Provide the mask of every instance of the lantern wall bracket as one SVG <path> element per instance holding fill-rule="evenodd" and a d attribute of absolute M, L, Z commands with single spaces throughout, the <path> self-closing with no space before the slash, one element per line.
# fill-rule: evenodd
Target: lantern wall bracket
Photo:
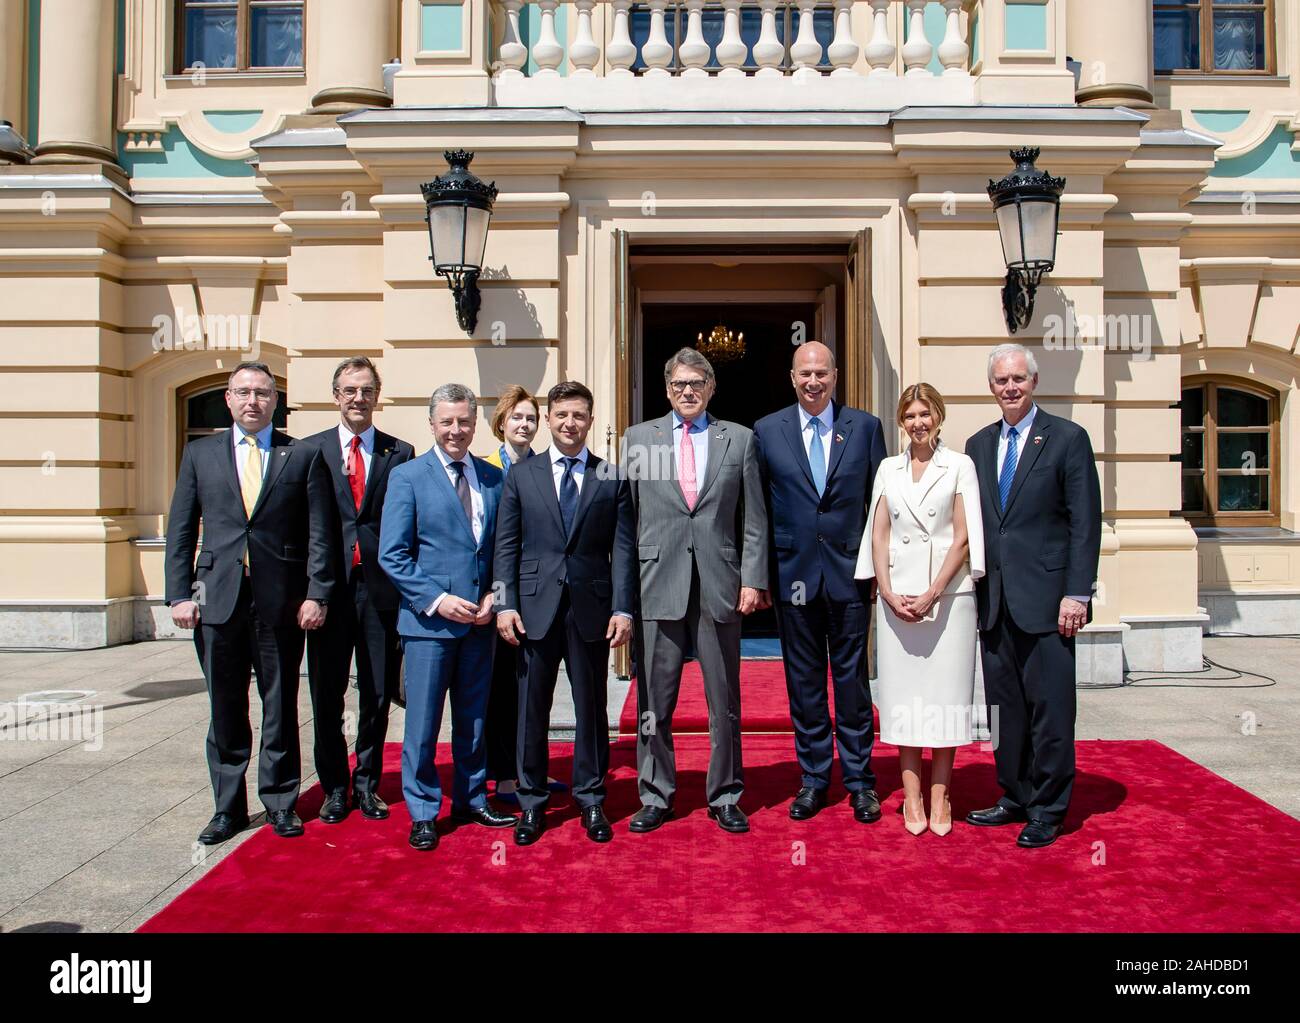
<path fill-rule="evenodd" d="M 447 278 L 453 295 L 458 325 L 468 334 L 472 335 L 476 327 L 481 304 L 481 294 L 477 284 L 480 271 L 473 269 L 458 270 L 448 273 L 435 269 L 436 274 Z"/>
<path fill-rule="evenodd" d="M 1002 292 L 1002 301 L 1005 319 L 1009 331 L 1012 335 L 1029 326 L 1032 317 L 1037 289 L 1049 267 L 1040 267 L 1025 269 L 1017 267 L 1008 269 Z"/>

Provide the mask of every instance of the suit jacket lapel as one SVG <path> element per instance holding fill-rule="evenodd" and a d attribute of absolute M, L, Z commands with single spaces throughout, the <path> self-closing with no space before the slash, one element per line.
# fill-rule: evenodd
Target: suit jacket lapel
<path fill-rule="evenodd" d="M 986 428 L 980 436 L 976 462 L 977 476 L 986 493 L 990 505 L 1001 520 L 1003 515 L 996 481 L 998 473 L 997 454 L 1001 423 Z"/>
<path fill-rule="evenodd" d="M 698 488 L 696 504 L 697 508 L 720 472 L 720 468 L 730 441 L 725 428 L 721 421 L 711 420 L 707 428 L 707 466 L 705 479 Z"/>
<path fill-rule="evenodd" d="M 474 464 L 483 508 L 483 520 L 480 540 L 475 545 L 475 551 L 482 550 L 484 545 L 493 543 L 495 534 L 495 512 L 500 499 L 501 487 L 488 489 L 484 484 L 484 470 L 490 466 L 486 461 L 470 454 L 467 458 Z M 472 528 L 469 535 L 473 541 Z"/>
<path fill-rule="evenodd" d="M 801 469 L 810 489 L 815 490 L 808 457 L 803 445 L 801 424 L 802 420 L 797 405 L 788 410 L 783 419 L 783 427 L 782 432 L 788 443 L 795 462 Z"/>
<path fill-rule="evenodd" d="M 847 415 L 847 410 L 845 406 L 840 406 L 833 421 L 832 431 L 828 440 L 831 446 L 829 464 L 827 474 L 827 486 L 833 477 L 850 439 L 853 427 L 853 419 Z"/>
<path fill-rule="evenodd" d="M 553 465 L 549 451 L 514 465 L 510 471 L 514 472 L 519 471 L 525 467 L 543 505 L 547 508 L 560 536 L 565 538 L 565 531 L 557 494 L 554 486 Z"/>
<path fill-rule="evenodd" d="M 329 436 L 322 441 L 321 448 L 337 496 L 340 513 L 345 517 L 355 517 L 356 513 L 354 501 L 348 479 L 346 457 L 338 440 L 337 431 L 331 430 Z"/>
<path fill-rule="evenodd" d="M 369 473 L 368 473 L 361 507 L 357 512 L 358 516 L 362 514 L 368 509 L 376 488 L 376 481 L 382 477 L 395 450 L 395 439 L 388 435 L 376 431 L 374 438 L 374 446 Z M 351 504 L 351 492 L 349 488 L 348 495 Z"/>
<path fill-rule="evenodd" d="M 1018 461 L 1004 515 L 1011 509 L 1026 477 L 1033 467 L 1042 450 L 1050 440 L 1049 433 L 1051 426 L 1050 419 L 1040 407 L 1035 414 L 1030 435 L 1026 437 L 1023 451 Z"/>
<path fill-rule="evenodd" d="M 586 462 L 578 506 L 575 512 L 572 528 L 566 541 L 566 548 L 571 545 L 579 533 L 579 529 L 586 512 L 594 498 L 595 492 L 603 481 L 597 476 L 597 468 L 603 461 L 589 449 Z"/>
<path fill-rule="evenodd" d="M 270 450 L 270 463 L 265 472 L 262 486 L 250 520 L 256 516 L 267 500 L 270 491 L 278 479 L 289 459 L 290 452 L 296 443 L 295 439 L 273 430 L 271 437 Z"/>
<path fill-rule="evenodd" d="M 240 483 L 238 462 L 235 450 L 234 437 L 236 428 L 232 425 L 226 436 L 226 442 L 224 448 L 224 455 L 220 461 L 241 509 L 243 510 L 243 497 Z"/>
<path fill-rule="evenodd" d="M 666 465 L 670 473 L 669 480 L 677 501 L 682 511 L 688 511 L 681 488 L 676 459 L 676 446 L 674 442 L 674 428 L 675 424 L 674 413 L 669 414 L 653 424 L 656 432 L 655 446 L 662 445 L 667 449 Z M 664 461 L 655 451 L 647 452 L 649 456 L 649 464 L 646 468 L 651 474 L 651 478 L 660 471 L 659 467 Z"/>
<path fill-rule="evenodd" d="M 459 522 L 471 544 L 477 548 L 474 539 L 471 525 L 465 515 L 456 492 L 435 445 L 426 456 L 427 465 L 432 475 L 435 488 L 440 490 L 449 501 L 451 506 L 455 511 L 453 517 Z M 485 505 L 485 520 L 486 518 L 486 503 Z"/>
<path fill-rule="evenodd" d="M 928 528 L 916 505 L 912 475 L 912 463 L 910 458 L 905 458 L 898 470 L 899 475 L 898 484 L 899 492 L 905 506 L 919 527 L 928 532 Z M 927 466 L 927 471 L 931 471 L 932 466 Z"/>

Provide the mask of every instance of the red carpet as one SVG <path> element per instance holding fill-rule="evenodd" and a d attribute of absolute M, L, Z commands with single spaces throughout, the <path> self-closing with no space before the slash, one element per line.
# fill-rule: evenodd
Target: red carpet
<path fill-rule="evenodd" d="M 322 797 L 314 787 L 299 804 L 308 829 L 303 839 L 278 839 L 264 827 L 142 927 L 141 931 L 799 932 L 1033 931 L 1232 932 L 1300 930 L 1300 823 L 1157 742 L 1078 742 L 1078 778 L 1066 833 L 1048 850 L 1018 850 L 1015 828 L 979 829 L 957 822 L 948 837 L 910 836 L 902 827 L 897 751 L 880 745 L 874 758 L 886 817 L 871 827 L 854 824 L 837 783 L 831 805 L 812 821 L 796 824 L 786 814 L 799 778 L 789 736 L 745 736 L 744 744 L 750 835 L 725 835 L 705 814 L 702 789 L 708 739 L 684 734 L 677 739 L 680 817 L 651 835 L 629 835 L 626 820 L 637 807 L 633 746 L 624 740 L 613 751 L 608 811 L 616 829 L 614 842 L 600 847 L 585 839 L 568 798 L 556 798 L 548 832 L 535 847 L 515 848 L 509 831 L 447 827 L 435 853 L 417 853 L 406 846 L 409 818 L 399 796 L 399 745 L 390 743 L 383 794 L 395 811 L 387 822 L 369 822 L 354 813 L 342 825 L 326 826 L 313 819 Z M 957 754 L 954 815 L 991 803 L 998 794 L 989 753 L 970 746 Z M 569 748 L 556 744 L 551 774 L 568 779 Z M 450 782 L 449 750 L 438 752 L 445 784 Z"/>
<path fill-rule="evenodd" d="M 743 662 L 741 689 L 741 729 L 746 733 L 778 732 L 790 733 L 792 729 L 783 663 L 779 660 L 747 660 Z M 707 735 L 709 730 L 702 675 L 698 663 L 693 661 L 685 665 L 672 727 L 675 735 L 693 733 Z M 634 736 L 637 729 L 637 695 L 635 682 L 629 689 L 619 722 L 619 735 Z M 829 698 L 833 714 L 834 702 L 828 681 Z"/>

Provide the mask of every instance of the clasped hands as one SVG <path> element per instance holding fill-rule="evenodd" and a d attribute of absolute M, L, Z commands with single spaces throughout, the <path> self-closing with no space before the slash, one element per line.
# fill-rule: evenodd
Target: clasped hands
<path fill-rule="evenodd" d="M 437 614 L 451 621 L 464 624 L 485 625 L 491 620 L 493 613 L 494 594 L 490 591 L 484 595 L 478 604 L 450 593 L 446 594 L 438 604 L 436 611 Z"/>
<path fill-rule="evenodd" d="M 900 620 L 910 623 L 916 623 L 922 621 L 930 611 L 940 595 L 932 589 L 928 589 L 920 595 L 902 595 L 889 591 L 880 590 L 880 596 Z"/>

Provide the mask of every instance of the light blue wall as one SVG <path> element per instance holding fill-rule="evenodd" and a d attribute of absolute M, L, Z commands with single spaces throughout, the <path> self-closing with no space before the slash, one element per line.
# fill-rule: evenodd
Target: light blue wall
<path fill-rule="evenodd" d="M 1228 134 L 1240 127 L 1244 124 L 1249 115 L 1249 110 L 1193 110 L 1192 112 L 1197 123 L 1208 131 L 1217 134 Z"/>
<path fill-rule="evenodd" d="M 204 118 L 217 130 L 223 133 L 234 134 L 249 131 L 263 115 L 261 110 L 213 110 L 203 112 Z"/>
<path fill-rule="evenodd" d="M 163 151 L 125 151 L 126 134 L 118 132 L 118 157 L 120 165 L 134 178 L 145 179 L 174 178 L 253 178 L 254 168 L 242 160 L 229 160 L 213 157 L 190 143 L 174 124 L 162 136 Z"/>
<path fill-rule="evenodd" d="M 426 4 L 421 6 L 420 29 L 420 49 L 425 51 L 440 52 L 455 52 L 465 48 L 462 30 L 463 26 L 463 4 Z"/>
<path fill-rule="evenodd" d="M 40 61 L 39 33 L 41 17 L 41 0 L 29 0 L 27 44 L 28 49 L 27 102 L 27 128 L 25 140 L 29 146 L 34 148 L 38 141 L 39 115 L 39 83 Z"/>
<path fill-rule="evenodd" d="M 1043 3 L 1019 2 L 1008 0 L 1005 7 L 1005 31 L 1004 44 L 1006 49 L 1039 51 L 1047 49 L 1047 6 Z"/>
<path fill-rule="evenodd" d="M 944 37 L 946 28 L 946 18 L 942 3 L 932 0 L 927 4 L 923 14 L 924 36 L 933 48 L 931 60 L 927 67 L 933 74 L 941 74 L 944 70 L 936 52 Z M 911 19 L 905 9 L 904 16 L 904 43 L 906 43 L 910 31 Z"/>
<path fill-rule="evenodd" d="M 540 40 L 541 10 L 535 3 L 526 3 L 520 11 L 520 35 L 529 52 L 528 60 L 523 70 L 526 75 L 534 75 L 539 68 L 532 56 L 533 46 Z M 560 76 L 567 76 L 568 55 L 567 48 L 567 11 L 570 5 L 561 3 L 556 10 L 554 20 L 555 34 L 564 51 L 564 56 L 558 69 Z"/>
<path fill-rule="evenodd" d="M 1292 151 L 1291 146 L 1295 140 L 1292 134 L 1280 123 L 1261 144 L 1243 155 L 1218 161 L 1211 176 L 1217 178 L 1256 178 L 1260 179 L 1277 178 L 1300 179 L 1300 155 Z"/>

